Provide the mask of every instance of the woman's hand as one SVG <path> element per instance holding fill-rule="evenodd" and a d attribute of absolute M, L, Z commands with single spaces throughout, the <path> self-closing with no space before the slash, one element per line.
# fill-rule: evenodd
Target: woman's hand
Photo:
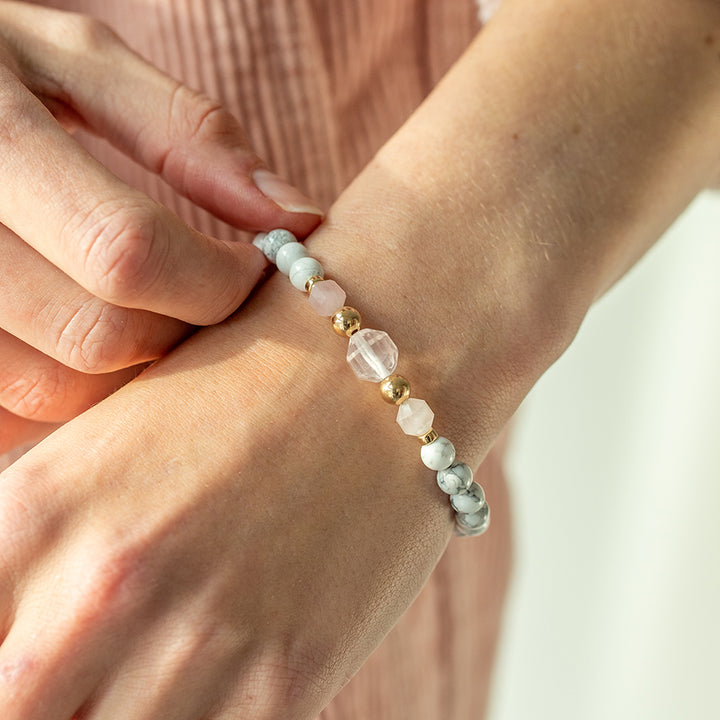
<path fill-rule="evenodd" d="M 234 717 L 310 720 L 352 674 L 418 591 L 448 539 L 452 520 L 450 507 L 419 460 L 417 444 L 402 435 L 374 387 L 356 381 L 343 360 L 345 345 L 278 274 L 232 320 L 200 332 L 123 389 L 56 432 L 5 472 L 0 478 L 0 628 L 0 705 L 7 720 L 116 720 L 229 720 Z M 553 12 L 552 3 L 508 3 L 435 93 L 337 203 L 324 226 L 309 239 L 310 248 L 363 314 L 365 326 L 387 330 L 400 349 L 399 370 L 436 412 L 435 427 L 455 443 L 459 456 L 475 467 L 535 380 L 569 343 L 592 300 L 626 269 L 712 173 L 709 143 L 716 148 L 717 63 L 703 40 L 707 21 L 719 19 L 711 4 L 663 2 L 662 22 L 657 22 L 657 0 L 603 4 L 588 0 Z M 625 20 L 635 33 L 632 47 L 617 41 Z M 587 50 L 593 62 L 577 60 Z M 486 488 L 491 507 L 497 494 Z"/>
<path fill-rule="evenodd" d="M 311 720 L 353 674 L 419 591 L 448 541 L 454 515 L 432 472 L 420 462 L 418 441 L 405 436 L 395 422 L 396 409 L 381 401 L 376 385 L 357 380 L 345 361 L 347 343 L 278 272 L 230 320 L 202 330 L 118 392 L 55 432 L 0 476 L 0 700 L 5 720 L 149 720 L 227 720 L 238 717 Z M 504 301 L 502 314 L 497 312 L 497 293 L 507 277 L 521 277 L 515 256 L 489 255 L 486 267 L 463 264 L 431 239 L 441 223 L 429 205 L 411 216 L 404 187 L 384 168 L 372 165 L 337 203 L 326 224 L 307 243 L 363 314 L 364 326 L 386 329 L 400 348 L 399 371 L 411 381 L 413 395 L 426 399 L 435 412 L 435 427 L 454 441 L 459 457 L 475 468 L 549 356 L 539 324 L 526 309 L 524 291 Z M 470 301 L 483 278 L 483 302 Z M 493 485 L 485 487 L 492 506 L 499 494 Z M 468 299 L 461 315 L 455 293 Z"/>
<path fill-rule="evenodd" d="M 346 342 L 307 306 L 305 298 L 276 274 L 232 321 L 200 332 L 119 392 L 56 431 L 0 477 L 0 698 L 4 720 L 150 720 L 226 720 L 243 717 L 295 720 L 313 718 L 358 668 L 417 594 L 444 548 L 453 519 L 449 503 L 420 459 L 418 442 L 403 435 L 374 385 L 357 381 L 344 360 Z M 437 412 L 437 426 L 452 437 L 463 458 L 476 466 L 505 412 L 508 383 L 500 380 L 486 394 L 488 410 L 481 424 L 466 423 L 468 397 L 457 403 L 462 390 L 441 394 L 433 376 L 417 376 L 422 364 L 408 343 L 401 347 L 400 367 Z M 497 496 L 496 487 L 487 486 L 491 503 Z"/>
<path fill-rule="evenodd" d="M 276 274 L 232 322 L 202 331 L 110 398 L 61 428 L 0 477 L 0 699 L 4 720 L 107 720 L 271 718 L 312 719 L 349 678 L 416 595 L 443 549 L 452 519 L 448 502 L 420 461 L 417 442 L 404 436 L 374 386 L 358 383 L 344 361 L 346 343 L 308 308 L 303 297 Z M 459 419 L 444 411 L 438 419 L 470 462 L 476 461 L 478 447 Z"/>
<path fill-rule="evenodd" d="M 218 104 L 174 81 L 133 53 L 109 28 L 90 18 L 14 2 L 0 2 L 0 257 L 0 454 L 15 440 L 42 429 L 1 409 L 30 420 L 56 422 L 72 417 L 137 374 L 133 366 L 160 356 L 187 335 L 190 326 L 217 323 L 238 307 L 256 283 L 266 265 L 261 253 L 247 242 L 223 243 L 194 231 L 164 207 L 120 181 L 78 145 L 67 131 L 78 125 L 104 137 L 197 204 L 237 227 L 254 231 L 284 226 L 304 236 L 318 224 L 320 212 L 300 193 L 272 176 L 249 146 L 236 120 Z"/>

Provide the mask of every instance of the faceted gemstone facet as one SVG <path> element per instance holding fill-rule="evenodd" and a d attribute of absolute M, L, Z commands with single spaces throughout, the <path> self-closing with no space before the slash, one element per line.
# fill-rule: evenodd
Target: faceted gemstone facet
<path fill-rule="evenodd" d="M 398 355 L 398 349 L 387 333 L 375 329 L 365 328 L 354 333 L 350 338 L 348 346 L 347 361 L 359 379 L 374 382 L 379 382 L 389 375 L 393 373 L 397 365 Z"/>
<path fill-rule="evenodd" d="M 318 314 L 322 316 L 331 316 L 344 304 L 346 297 L 345 291 L 333 280 L 323 280 L 313 285 L 309 298 L 309 303 Z"/>
<path fill-rule="evenodd" d="M 421 436 L 428 432 L 432 427 L 432 423 L 434 418 L 434 414 L 426 401 L 416 398 L 409 398 L 399 406 L 397 416 L 397 422 L 406 434 L 414 436 Z"/>

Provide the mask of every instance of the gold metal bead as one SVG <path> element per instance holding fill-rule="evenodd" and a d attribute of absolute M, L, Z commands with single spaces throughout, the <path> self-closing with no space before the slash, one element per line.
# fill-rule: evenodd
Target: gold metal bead
<path fill-rule="evenodd" d="M 408 380 L 401 376 L 393 374 L 388 376 L 381 381 L 380 389 L 383 399 L 387 402 L 393 404 L 400 404 L 406 400 L 410 394 L 410 385 Z"/>
<path fill-rule="evenodd" d="M 316 275 L 309 278 L 305 285 L 305 291 L 309 293 L 311 292 L 313 285 L 325 279 L 321 276 Z"/>
<path fill-rule="evenodd" d="M 438 439 L 439 436 L 433 427 L 426 434 L 418 437 L 419 441 L 424 445 L 429 444 Z"/>
<path fill-rule="evenodd" d="M 345 336 L 351 336 L 355 332 L 360 329 L 361 319 L 359 312 L 355 309 L 349 306 L 343 306 L 332 316 L 331 320 L 334 330 L 338 335 Z"/>

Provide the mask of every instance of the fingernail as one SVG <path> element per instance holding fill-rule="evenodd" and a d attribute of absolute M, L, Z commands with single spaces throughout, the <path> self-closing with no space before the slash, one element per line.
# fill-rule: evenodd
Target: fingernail
<path fill-rule="evenodd" d="M 305 213 L 324 216 L 324 212 L 296 188 L 290 185 L 279 176 L 266 169 L 259 169 L 253 172 L 253 180 L 260 191 L 284 210 L 288 212 L 299 213 Z"/>

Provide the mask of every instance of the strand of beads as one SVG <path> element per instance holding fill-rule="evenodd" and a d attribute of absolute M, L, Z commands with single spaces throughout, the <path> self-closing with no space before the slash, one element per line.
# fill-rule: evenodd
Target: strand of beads
<path fill-rule="evenodd" d="M 386 332 L 362 327 L 358 310 L 345 305 L 346 293 L 335 281 L 325 279 L 322 265 L 309 255 L 306 248 L 288 230 L 278 229 L 256 235 L 254 243 L 279 270 L 288 276 L 294 287 L 309 294 L 309 303 L 319 315 L 329 317 L 336 333 L 349 338 L 347 356 L 348 363 L 359 379 L 379 383 L 383 399 L 398 406 L 397 422 L 406 434 L 417 437 L 421 443 L 421 460 L 427 467 L 437 472 L 437 482 L 442 491 L 449 495 L 451 504 L 456 512 L 455 533 L 462 536 L 479 535 L 487 529 L 490 521 L 490 512 L 481 486 L 473 480 L 472 470 L 467 464 L 455 461 L 455 448 L 448 438 L 439 436 L 433 427 L 434 414 L 426 401 L 410 397 L 410 384 L 404 377 L 394 374 L 398 360 L 398 349 Z"/>

